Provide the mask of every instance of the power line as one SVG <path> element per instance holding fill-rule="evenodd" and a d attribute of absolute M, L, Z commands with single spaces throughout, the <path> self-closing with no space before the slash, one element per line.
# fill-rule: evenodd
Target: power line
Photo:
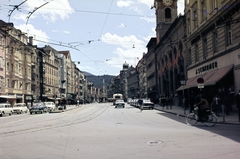
<path fill-rule="evenodd" d="M 113 1 L 113 0 L 111 2 L 110 8 L 109 6 L 108 14 L 107 14 L 102 28 L 100 33 L 99 38 L 101 38 L 102 33 L 105 26 L 106 22 L 108 18 L 109 13 L 112 7 Z"/>
<path fill-rule="evenodd" d="M 24 1 L 18 5 L 8 5 L 11 6 L 15 7 L 11 10 L 9 10 L 9 15 L 8 13 L 9 21 L 10 23 L 10 18 L 12 14 L 14 11 L 15 10 L 17 9 L 18 10 L 20 9 L 18 8 L 28 0 L 26 0 Z"/>

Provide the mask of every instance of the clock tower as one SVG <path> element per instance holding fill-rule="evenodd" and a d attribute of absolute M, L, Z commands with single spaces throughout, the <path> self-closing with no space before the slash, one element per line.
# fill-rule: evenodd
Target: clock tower
<path fill-rule="evenodd" d="M 157 43 L 159 43 L 160 42 L 162 37 L 163 37 L 165 33 L 174 21 L 177 16 L 177 0 L 154 0 L 154 4 L 156 11 L 156 31 Z"/>

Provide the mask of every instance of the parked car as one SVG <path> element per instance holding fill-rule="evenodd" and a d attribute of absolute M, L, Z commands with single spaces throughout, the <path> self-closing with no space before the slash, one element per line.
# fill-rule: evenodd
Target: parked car
<path fill-rule="evenodd" d="M 12 108 L 11 104 L 7 103 L 0 103 L 0 116 L 4 116 L 2 115 L 7 114 L 10 116 L 11 116 L 13 112 L 13 108 Z"/>
<path fill-rule="evenodd" d="M 115 108 L 119 107 L 123 107 L 124 109 L 125 105 L 125 104 L 123 100 L 116 100 L 115 104 Z"/>
<path fill-rule="evenodd" d="M 28 108 L 25 103 L 15 103 L 13 107 L 13 113 L 22 114 L 23 113 L 27 113 L 28 112 Z"/>
<path fill-rule="evenodd" d="M 151 99 L 143 99 L 143 103 L 142 108 L 145 109 L 145 108 L 149 109 L 153 109 L 154 107 L 154 103 L 149 100 Z"/>
<path fill-rule="evenodd" d="M 44 103 L 48 108 L 49 111 L 51 111 L 55 110 L 56 106 L 54 102 L 44 102 Z"/>
<path fill-rule="evenodd" d="M 48 108 L 43 102 L 39 102 L 37 103 L 33 103 L 33 105 L 29 110 L 31 115 L 33 113 L 37 114 L 39 111 L 41 113 L 48 112 Z"/>

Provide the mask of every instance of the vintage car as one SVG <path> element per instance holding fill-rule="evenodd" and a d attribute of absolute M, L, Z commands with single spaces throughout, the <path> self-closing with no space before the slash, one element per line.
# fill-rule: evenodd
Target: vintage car
<path fill-rule="evenodd" d="M 49 111 L 51 111 L 55 110 L 56 106 L 54 102 L 44 102 L 44 103 L 48 108 Z"/>
<path fill-rule="evenodd" d="M 153 109 L 154 107 L 154 103 L 151 102 L 150 99 L 143 99 L 143 103 L 142 108 L 145 109 L 145 108 L 149 109 Z"/>
<path fill-rule="evenodd" d="M 119 99 L 120 100 L 116 100 L 115 104 L 115 108 L 120 107 L 124 108 L 125 106 L 125 105 L 124 101 Z"/>
<path fill-rule="evenodd" d="M 36 115 L 39 111 L 41 113 L 48 112 L 48 108 L 43 102 L 39 102 L 37 103 L 33 103 L 33 106 L 29 109 L 30 113 L 31 114 L 35 113 Z"/>
<path fill-rule="evenodd" d="M 28 108 L 25 103 L 15 103 L 13 107 L 13 113 L 22 114 L 23 113 L 27 113 L 28 112 Z"/>
<path fill-rule="evenodd" d="M 0 103 L 0 116 L 2 116 L 6 114 L 9 114 L 7 115 L 11 116 L 13 112 L 13 109 L 10 103 Z"/>

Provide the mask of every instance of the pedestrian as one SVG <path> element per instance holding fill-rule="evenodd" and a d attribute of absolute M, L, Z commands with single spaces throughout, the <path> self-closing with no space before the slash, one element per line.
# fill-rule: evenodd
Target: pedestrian
<path fill-rule="evenodd" d="M 161 103 L 164 111 L 165 104 L 166 106 L 166 101 L 165 96 L 162 96 L 161 101 Z"/>
<path fill-rule="evenodd" d="M 172 109 L 173 102 L 173 98 L 171 94 L 168 99 L 168 101 L 170 109 Z"/>
<path fill-rule="evenodd" d="M 141 99 L 138 100 L 139 107 L 141 111 L 143 110 L 142 106 L 143 104 L 143 100 Z"/>
<path fill-rule="evenodd" d="M 166 96 L 165 101 L 166 105 L 166 109 L 170 108 L 169 107 L 169 96 Z"/>
<path fill-rule="evenodd" d="M 221 104 L 221 99 L 218 95 L 217 93 L 213 98 L 212 103 L 211 105 L 216 115 L 219 116 Z"/>
<path fill-rule="evenodd" d="M 224 103 L 226 115 L 230 115 L 230 111 L 231 105 L 229 97 L 229 95 L 226 95 L 224 98 Z"/>
<path fill-rule="evenodd" d="M 239 121 L 240 123 L 240 89 L 239 92 L 235 97 L 236 104 L 238 109 Z"/>

